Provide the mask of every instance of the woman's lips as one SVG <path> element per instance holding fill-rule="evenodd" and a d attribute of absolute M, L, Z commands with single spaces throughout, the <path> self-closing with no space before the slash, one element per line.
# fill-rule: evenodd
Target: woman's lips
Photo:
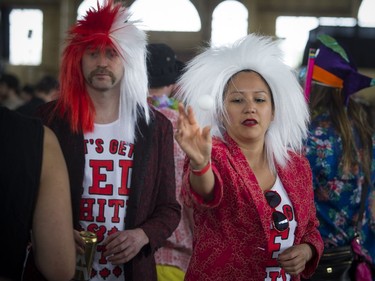
<path fill-rule="evenodd" d="M 258 124 L 257 120 L 253 119 L 247 119 L 243 121 L 242 124 L 246 126 L 256 126 L 254 125 Z"/>

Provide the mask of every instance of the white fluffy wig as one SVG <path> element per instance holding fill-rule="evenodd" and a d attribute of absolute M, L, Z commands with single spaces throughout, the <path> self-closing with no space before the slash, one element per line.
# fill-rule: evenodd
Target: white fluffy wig
<path fill-rule="evenodd" d="M 134 141 L 135 137 L 134 133 L 136 128 L 134 126 L 139 115 L 140 114 L 145 116 L 147 123 L 149 120 L 149 110 L 147 101 L 148 91 L 148 82 L 146 60 L 147 53 L 146 52 L 146 34 L 136 27 L 136 22 L 132 22 L 128 19 L 131 15 L 124 12 L 123 14 L 119 14 L 118 18 L 114 21 L 110 35 L 115 45 L 120 49 L 124 59 L 124 66 L 125 70 L 124 77 L 121 83 L 121 89 L 122 93 L 120 99 L 120 115 L 121 121 L 125 123 L 131 130 L 127 130 L 132 133 L 129 137 L 129 141 Z M 127 24 L 124 24 L 124 20 L 126 20 Z"/>
<path fill-rule="evenodd" d="M 304 140 L 307 136 L 307 127 L 309 120 L 309 110 L 295 72 L 282 61 L 282 53 L 277 44 L 271 37 L 261 36 L 254 34 L 249 35 L 237 41 L 231 46 L 208 48 L 191 60 L 187 65 L 184 72 L 179 81 L 180 89 L 176 97 L 186 105 L 190 105 L 193 109 L 200 126 L 211 126 L 211 134 L 224 140 L 223 135 L 225 129 L 222 120 L 226 115 L 223 103 L 226 86 L 229 80 L 237 73 L 244 70 L 251 70 L 256 72 L 264 78 L 271 90 L 274 103 L 274 119 L 266 133 L 265 142 L 267 156 L 271 169 L 275 170 L 275 161 L 282 166 L 286 166 L 288 159 L 288 149 L 297 152 L 301 150 Z M 209 95 L 214 99 L 214 105 L 208 110 L 202 110 L 198 104 L 201 95 Z"/>

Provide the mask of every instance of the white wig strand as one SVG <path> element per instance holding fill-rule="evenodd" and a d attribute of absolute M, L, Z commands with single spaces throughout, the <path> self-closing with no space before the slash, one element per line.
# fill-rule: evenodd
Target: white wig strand
<path fill-rule="evenodd" d="M 237 73 L 244 70 L 252 70 L 260 74 L 268 84 L 272 92 L 274 103 L 274 120 L 271 124 L 266 134 L 265 143 L 269 164 L 272 170 L 275 171 L 275 161 L 283 167 L 287 164 L 289 157 L 288 150 L 298 152 L 302 149 L 303 141 L 307 136 L 307 127 L 309 120 L 309 111 L 303 95 L 302 89 L 293 70 L 282 61 L 282 53 L 277 44 L 271 37 L 261 36 L 254 34 L 249 35 L 237 41 L 231 46 L 208 48 L 191 60 L 186 66 L 186 70 L 179 81 L 181 87 L 176 97 L 184 103 L 192 107 L 196 115 L 197 120 L 202 127 L 211 126 L 211 134 L 224 140 L 223 135 L 224 129 L 222 120 L 226 113 L 223 103 L 224 97 L 224 91 L 228 81 Z M 208 111 L 203 110 L 197 105 L 200 95 L 210 95 L 214 100 L 214 106 Z"/>
<path fill-rule="evenodd" d="M 120 109 L 120 122 L 125 128 L 129 135 L 125 136 L 126 141 L 133 143 L 135 140 L 135 125 L 139 116 L 144 116 L 148 124 L 150 117 L 149 107 L 147 102 L 148 88 L 148 83 L 146 63 L 146 52 L 147 38 L 145 32 L 139 29 L 135 25 L 136 21 L 130 21 L 130 12 L 125 8 L 121 8 L 126 10 L 122 13 L 118 13 L 117 18 L 115 19 L 110 31 L 110 36 L 113 42 L 120 52 L 123 60 L 124 68 L 124 77 L 121 82 Z"/>

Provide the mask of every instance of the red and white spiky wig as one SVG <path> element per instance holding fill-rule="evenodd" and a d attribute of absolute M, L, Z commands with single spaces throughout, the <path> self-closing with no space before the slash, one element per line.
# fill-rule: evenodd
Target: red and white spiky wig
<path fill-rule="evenodd" d="M 187 65 L 184 72 L 179 81 L 180 89 L 176 97 L 192 107 L 196 115 L 197 120 L 201 126 L 211 126 L 211 134 L 224 140 L 223 136 L 225 129 L 222 120 L 227 117 L 223 103 L 226 85 L 235 74 L 243 70 L 252 70 L 258 73 L 264 78 L 271 90 L 274 103 L 274 118 L 265 136 L 265 143 L 270 167 L 275 171 L 275 161 L 282 166 L 287 165 L 288 155 L 288 150 L 299 151 L 303 148 L 303 141 L 307 136 L 307 127 L 309 119 L 308 107 L 295 72 L 283 62 L 281 49 L 277 46 L 278 41 L 273 41 L 271 37 L 250 34 L 229 46 L 208 48 L 191 60 Z M 204 94 L 212 96 L 215 105 L 207 111 L 199 108 L 199 97 Z"/>
<path fill-rule="evenodd" d="M 71 129 L 75 132 L 88 132 L 94 130 L 95 108 L 86 89 L 81 63 L 84 52 L 88 48 L 97 48 L 103 50 L 109 46 L 114 48 L 121 56 L 124 66 L 124 76 L 121 82 L 120 107 L 120 121 L 127 133 L 126 140 L 134 143 L 135 136 L 136 122 L 140 115 L 144 115 L 147 123 L 150 117 L 147 102 L 148 84 L 146 62 L 146 34 L 135 26 L 135 22 L 130 20 L 130 12 L 120 3 L 116 3 L 112 0 L 106 0 L 102 7 L 97 2 L 97 9 L 91 8 L 82 20 L 78 20 L 76 24 L 69 30 L 65 49 L 63 53 L 60 76 L 61 90 L 61 95 L 57 103 L 57 110 L 59 115 L 68 119 Z"/>

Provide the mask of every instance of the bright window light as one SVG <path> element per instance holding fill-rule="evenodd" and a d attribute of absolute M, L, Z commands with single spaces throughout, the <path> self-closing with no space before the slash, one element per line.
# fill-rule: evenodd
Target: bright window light
<path fill-rule="evenodd" d="M 92 7 L 96 9 L 97 7 L 97 2 L 99 2 L 99 5 L 102 6 L 104 2 L 104 0 L 84 0 L 80 5 L 78 8 L 77 15 L 77 20 L 80 20 L 85 16 L 87 11 Z"/>
<path fill-rule="evenodd" d="M 296 17 L 282 16 L 277 18 L 276 23 L 276 37 L 283 39 L 280 46 L 284 53 L 284 59 L 285 63 L 294 68 L 296 68 L 300 66 L 302 62 L 304 49 L 308 40 L 309 35 L 309 31 L 319 26 L 319 20 L 314 17 Z"/>
<path fill-rule="evenodd" d="M 320 17 L 319 20 L 319 24 L 322 26 L 341 26 L 352 27 L 356 25 L 357 24 L 357 20 L 354 18 L 349 18 L 325 17 Z"/>
<path fill-rule="evenodd" d="M 305 47 L 309 36 L 309 31 L 319 26 L 345 26 L 352 27 L 357 24 L 357 20 L 354 18 L 347 18 L 325 17 L 318 18 L 312 17 L 291 17 L 279 16 L 276 21 L 276 36 L 283 39 L 283 40 L 280 46 L 283 51 L 285 56 L 284 58 L 286 63 L 292 67 L 297 68 L 301 66 Z M 375 0 L 364 0 L 359 10 L 358 17 L 360 26 L 370 26 L 375 27 L 375 19 L 372 12 L 375 10 Z"/>
<path fill-rule="evenodd" d="M 188 0 L 136 0 L 130 7 L 130 11 L 133 13 L 132 20 L 140 20 L 143 24 L 139 27 L 145 30 L 162 31 L 198 32 L 201 28 L 201 23 L 199 15 L 194 5 Z"/>
<path fill-rule="evenodd" d="M 375 27 L 375 18 L 374 14 L 375 8 L 375 0 L 363 0 L 359 9 L 358 16 L 358 24 L 363 27 Z"/>
<path fill-rule="evenodd" d="M 237 1 L 227 0 L 220 3 L 215 9 L 213 13 L 212 24 L 211 45 L 216 46 L 225 45 L 229 43 L 232 43 L 238 39 L 247 35 L 248 27 L 248 11 L 246 7 L 241 3 Z"/>
<path fill-rule="evenodd" d="M 10 47 L 9 62 L 13 65 L 40 65 L 42 57 L 43 27 L 43 14 L 41 10 L 35 9 L 13 9 L 10 13 L 9 18 L 10 24 L 9 28 L 10 38 Z"/>

